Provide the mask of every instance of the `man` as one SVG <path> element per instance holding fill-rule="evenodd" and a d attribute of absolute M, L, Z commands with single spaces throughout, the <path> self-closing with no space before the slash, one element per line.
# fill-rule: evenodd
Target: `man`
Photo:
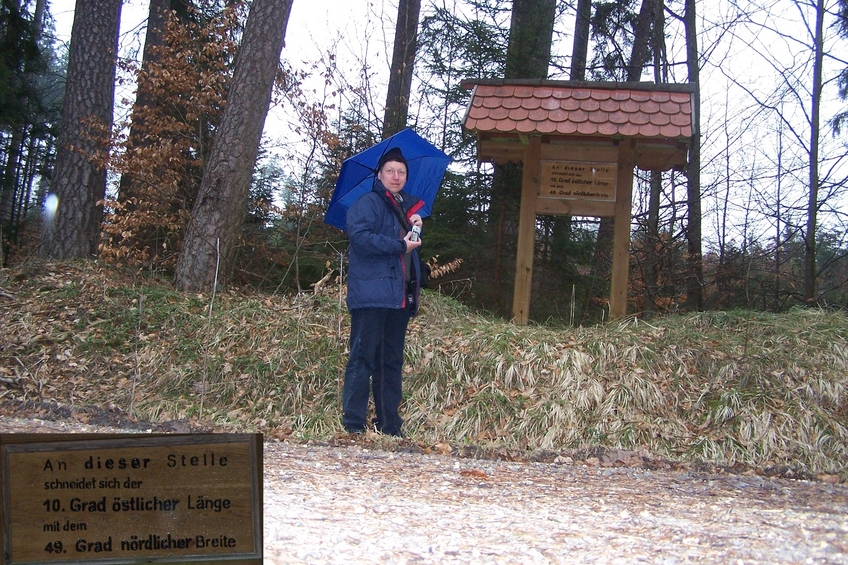
<path fill-rule="evenodd" d="M 388 149 L 379 162 L 373 189 L 356 200 L 347 213 L 347 229 L 350 241 L 347 303 L 351 316 L 350 355 L 346 369 L 343 393 L 343 424 L 347 432 L 357 434 L 365 433 L 369 393 L 373 392 L 376 418 L 372 421 L 378 432 L 401 437 L 402 420 L 398 412 L 402 397 L 402 372 L 404 343 L 409 319 L 417 313 L 420 284 L 420 269 L 417 249 L 422 243 L 412 232 L 412 226 L 423 226 L 419 213 L 424 203 L 403 191 L 408 173 L 407 161 L 398 147 Z"/>

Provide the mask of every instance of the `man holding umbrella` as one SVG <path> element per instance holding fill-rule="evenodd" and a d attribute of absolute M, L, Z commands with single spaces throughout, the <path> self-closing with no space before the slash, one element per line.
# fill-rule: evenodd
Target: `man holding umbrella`
<path fill-rule="evenodd" d="M 351 316 L 350 356 L 346 367 L 343 394 L 343 424 L 348 433 L 365 433 L 369 393 L 373 391 L 376 416 L 373 422 L 378 432 L 401 437 L 402 420 L 398 412 L 402 397 L 402 371 L 405 337 L 409 319 L 417 313 L 420 284 L 420 267 L 417 248 L 422 244 L 418 236 L 422 221 L 419 213 L 424 205 L 420 199 L 404 191 L 408 173 L 407 161 L 399 147 L 391 147 L 380 157 L 372 189 L 356 199 L 347 211 L 346 224 L 350 242 L 347 303 Z"/>

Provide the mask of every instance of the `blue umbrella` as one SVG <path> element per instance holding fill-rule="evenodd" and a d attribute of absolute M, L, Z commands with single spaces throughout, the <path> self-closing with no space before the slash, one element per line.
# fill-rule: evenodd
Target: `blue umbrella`
<path fill-rule="evenodd" d="M 399 147 L 407 161 L 408 169 L 407 181 L 404 191 L 420 198 L 425 205 L 419 213 L 423 217 L 429 216 L 440 184 L 451 158 L 421 137 L 411 129 L 405 129 L 368 149 L 344 161 L 329 205 L 324 220 L 327 224 L 346 230 L 346 215 L 349 208 L 361 195 L 370 191 L 376 178 L 376 169 L 379 161 L 383 154 L 393 147 Z"/>

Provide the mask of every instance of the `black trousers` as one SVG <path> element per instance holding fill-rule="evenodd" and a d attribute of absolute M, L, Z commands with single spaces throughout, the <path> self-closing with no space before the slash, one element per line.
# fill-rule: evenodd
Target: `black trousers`
<path fill-rule="evenodd" d="M 364 308 L 351 310 L 350 355 L 346 369 L 343 392 L 343 414 L 342 423 L 349 433 L 360 433 L 365 431 L 369 393 L 373 392 L 376 417 L 374 423 L 379 432 L 401 436 L 402 420 L 398 412 L 402 397 L 402 372 L 405 336 L 410 316 L 408 309 Z"/>

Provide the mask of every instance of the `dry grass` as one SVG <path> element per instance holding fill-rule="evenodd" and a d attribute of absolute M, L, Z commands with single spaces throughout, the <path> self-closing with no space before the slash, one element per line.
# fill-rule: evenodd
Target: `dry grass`
<path fill-rule="evenodd" d="M 412 322 L 407 342 L 404 417 L 411 438 L 432 445 L 446 443 L 518 450 L 558 450 L 599 446 L 643 450 L 676 460 L 704 460 L 723 465 L 786 466 L 819 472 L 847 474 L 848 429 L 848 319 L 844 313 L 802 309 L 780 315 L 746 312 L 715 312 L 676 316 L 648 323 L 633 319 L 587 328 L 519 327 L 479 315 L 440 295 L 425 293 L 421 315 Z M 49 400 L 64 404 L 90 403 L 131 410 L 133 417 L 154 420 L 201 419 L 227 427 L 295 437 L 328 439 L 340 434 L 339 396 L 346 355 L 348 319 L 335 286 L 318 295 L 284 297 L 235 292 L 218 293 L 209 316 L 209 297 L 175 293 L 167 281 L 135 280 L 110 268 L 88 264 L 55 264 L 2 272 L 0 288 L 14 298 L 0 297 L 0 321 L 5 329 L 0 347 L 0 397 Z"/>
<path fill-rule="evenodd" d="M 846 396 L 848 381 L 848 322 L 844 314 L 800 309 L 782 316 L 757 313 L 710 313 L 671 317 L 652 324 L 630 320 L 605 326 L 556 331 L 540 327 L 520 328 L 476 318 L 452 329 L 446 346 L 435 332 L 424 331 L 410 344 L 410 364 L 422 367 L 409 378 L 408 424 L 415 434 L 535 449 L 577 448 L 597 445 L 633 449 L 643 448 L 675 459 L 695 457 L 720 464 L 787 465 L 819 470 L 844 470 L 848 446 Z"/>

